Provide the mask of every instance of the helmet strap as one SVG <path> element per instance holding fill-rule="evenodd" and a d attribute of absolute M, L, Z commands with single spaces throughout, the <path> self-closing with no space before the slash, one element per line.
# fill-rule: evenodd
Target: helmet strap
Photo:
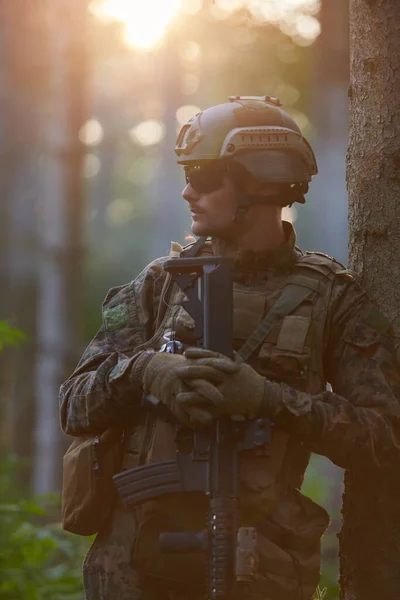
<path fill-rule="evenodd" d="M 289 200 L 285 206 L 291 207 L 293 203 L 298 202 L 296 203 L 305 204 L 306 201 L 305 194 L 308 192 L 309 186 L 308 182 L 300 182 L 302 183 L 297 183 L 291 186 L 288 191 L 287 196 L 285 193 L 285 199 Z"/>
<path fill-rule="evenodd" d="M 249 205 L 259 203 L 274 206 L 279 206 L 283 207 L 287 206 L 291 207 L 295 202 L 303 204 L 307 201 L 304 196 L 307 192 L 309 187 L 307 182 L 303 182 L 301 183 L 296 183 L 287 189 L 284 193 L 271 196 L 262 197 L 254 195 L 248 195 L 248 201 Z"/>
<path fill-rule="evenodd" d="M 252 203 L 251 197 L 243 190 L 238 190 L 237 193 L 237 209 L 235 214 L 233 218 L 233 222 L 237 224 L 243 223 L 246 214 Z"/>

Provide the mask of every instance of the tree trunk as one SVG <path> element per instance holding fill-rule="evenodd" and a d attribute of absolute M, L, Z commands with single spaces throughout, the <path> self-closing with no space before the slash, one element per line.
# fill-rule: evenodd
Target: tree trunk
<path fill-rule="evenodd" d="M 65 442 L 60 430 L 57 399 L 60 384 L 72 370 L 77 361 L 80 350 L 80 326 L 78 321 L 81 310 L 80 304 L 82 244 L 82 161 L 83 151 L 78 135 L 84 120 L 84 81 L 86 77 L 86 63 L 83 49 L 86 38 L 87 0 L 47 0 L 45 4 L 46 38 L 48 61 L 46 109 L 42 126 L 43 138 L 39 217 L 41 240 L 41 248 L 39 268 L 39 288 L 40 300 L 37 325 L 38 335 L 38 358 L 36 366 L 36 398 L 34 490 L 37 494 L 60 490 L 62 462 Z"/>
<path fill-rule="evenodd" d="M 40 134 L 39 119 L 42 102 L 43 65 L 42 30 L 39 12 L 30 0 L 0 1 L 0 19 L 3 69 L 2 76 L 3 141 L 2 164 L 2 202 L 4 209 L 2 227 L 8 228 L 3 239 L 4 263 L 1 282 L 6 289 L 2 316 L 27 334 L 29 339 L 21 344 L 18 349 L 7 352 L 2 363 L 2 383 L 1 392 L 8 424 L 6 440 L 10 449 L 20 458 L 30 461 L 33 454 L 32 429 L 34 402 L 35 322 L 37 282 L 37 230 L 36 223 L 38 188 L 38 174 L 40 167 L 39 138 Z M 25 463 L 20 483 L 27 485 L 29 481 L 30 464 Z"/>
<path fill-rule="evenodd" d="M 348 157 L 349 219 L 349 236 L 350 266 L 358 273 L 361 284 L 392 322 L 396 333 L 400 336 L 400 215 L 399 192 L 400 140 L 398 135 L 400 123 L 400 4 L 398 0 L 351 0 L 350 13 L 351 74 L 350 101 L 350 141 Z M 400 471 L 397 463 L 388 471 L 373 471 L 367 464 L 364 471 L 346 472 L 342 531 L 340 536 L 341 548 L 341 596 L 343 600 L 398 600 L 400 593 Z"/>
<path fill-rule="evenodd" d="M 151 259 L 168 254 L 169 250 L 170 240 L 184 242 L 183 226 L 185 214 L 182 209 L 184 202 L 180 196 L 184 186 L 183 168 L 177 165 L 174 150 L 176 142 L 178 125 L 176 117 L 176 110 L 183 104 L 181 89 L 181 72 L 182 68 L 179 62 L 178 49 L 175 37 L 170 30 L 165 38 L 163 50 L 159 55 L 159 64 L 160 74 L 157 91 L 159 97 L 163 103 L 164 115 L 165 135 L 158 147 L 159 166 L 156 170 L 153 182 L 150 189 L 153 196 L 150 200 L 154 208 L 151 251 Z"/>

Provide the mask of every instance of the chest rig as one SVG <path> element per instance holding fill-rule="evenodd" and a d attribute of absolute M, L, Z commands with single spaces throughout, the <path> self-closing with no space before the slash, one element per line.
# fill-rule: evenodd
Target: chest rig
<path fill-rule="evenodd" d="M 298 258 L 290 272 L 281 274 L 249 284 L 234 283 L 234 350 L 260 374 L 271 380 L 283 382 L 301 391 L 316 394 L 326 389 L 323 365 L 325 338 L 324 334 L 330 294 L 335 273 L 342 270 L 343 266 L 324 255 L 315 253 L 299 253 Z M 244 524 L 259 521 L 272 510 L 281 494 L 288 488 L 300 488 L 310 453 L 281 429 L 273 426 L 269 453 L 247 452 L 241 458 L 241 473 L 240 506 Z M 186 296 L 166 275 L 153 336 L 147 345 L 157 350 L 165 349 L 172 342 L 186 347 L 196 345 L 194 320 L 181 305 Z M 141 438 L 141 465 L 175 457 L 175 434 L 173 426 L 161 418 L 152 418 L 146 424 L 144 434 Z M 211 244 L 207 242 L 198 248 L 191 246 L 183 249 L 177 244 L 172 245 L 170 258 L 193 255 L 204 256 L 212 254 Z M 175 498 L 170 510 L 176 510 Z"/>

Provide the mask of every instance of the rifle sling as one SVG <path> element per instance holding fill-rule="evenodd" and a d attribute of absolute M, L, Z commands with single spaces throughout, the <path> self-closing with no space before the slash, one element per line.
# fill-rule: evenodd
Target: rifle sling
<path fill-rule="evenodd" d="M 182 250 L 180 254 L 180 258 L 182 258 L 195 257 L 197 254 L 202 248 L 206 242 L 207 241 L 207 237 L 201 237 L 197 239 L 197 240 L 194 244 Z"/>

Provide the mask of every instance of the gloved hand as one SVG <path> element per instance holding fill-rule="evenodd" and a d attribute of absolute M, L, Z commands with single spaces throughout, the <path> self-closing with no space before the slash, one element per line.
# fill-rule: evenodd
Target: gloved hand
<path fill-rule="evenodd" d="M 151 394 L 168 407 L 175 417 L 188 426 L 210 424 L 213 418 L 207 407 L 219 405 L 223 400 L 223 395 L 217 386 L 230 374 L 237 370 L 236 364 L 228 358 L 221 355 L 215 360 L 213 365 L 200 364 L 192 365 L 195 369 L 186 373 L 186 377 L 190 382 L 190 388 L 177 374 L 178 368 L 187 365 L 188 360 L 184 355 L 162 352 L 153 355 L 145 366 L 142 378 L 145 393 Z M 177 396 L 183 393 L 187 403 L 177 403 Z"/>
<path fill-rule="evenodd" d="M 223 398 L 217 397 L 209 398 L 213 404 L 208 410 L 214 418 L 224 415 L 242 415 L 250 419 L 260 416 L 260 410 L 266 394 L 266 386 L 270 385 L 275 387 L 280 385 L 267 380 L 246 363 L 236 363 L 223 355 L 201 348 L 192 348 L 184 351 L 184 357 L 189 360 L 177 367 L 176 374 L 192 389 L 193 378 L 204 368 L 216 368 L 223 362 L 225 369 L 228 361 L 231 363 L 232 371 L 228 374 L 216 385 Z M 196 398 L 187 392 L 180 392 L 177 397 L 176 402 L 183 409 L 187 410 L 196 406 Z"/>

